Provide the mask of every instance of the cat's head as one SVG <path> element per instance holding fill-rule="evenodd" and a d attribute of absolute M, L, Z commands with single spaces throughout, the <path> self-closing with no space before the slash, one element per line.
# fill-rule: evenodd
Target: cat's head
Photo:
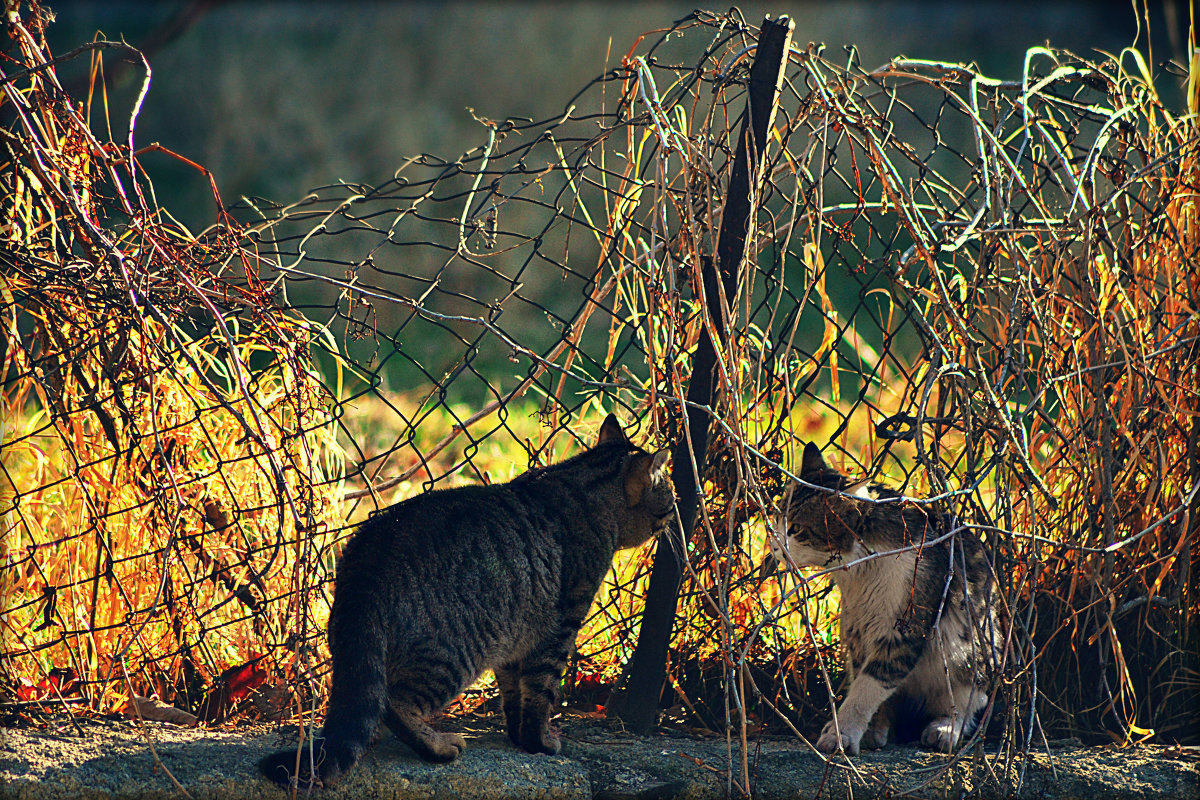
<path fill-rule="evenodd" d="M 798 566 L 834 566 L 866 555 L 868 551 L 861 539 L 862 519 L 869 507 L 870 487 L 852 482 L 850 478 L 826 464 L 819 449 L 810 442 L 805 445 L 798 475 L 802 482 L 792 481 L 785 491 L 780 504 L 780 512 L 772 521 L 769 543 L 778 561 Z"/>
<path fill-rule="evenodd" d="M 614 414 L 609 414 L 602 425 L 596 448 L 617 444 L 624 446 L 618 450 L 623 458 L 620 491 L 624 503 L 617 501 L 617 513 L 620 532 L 617 544 L 619 548 L 634 547 L 669 530 L 675 521 L 675 491 L 668 464 L 669 451 L 665 449 L 651 454 L 631 443 Z"/>

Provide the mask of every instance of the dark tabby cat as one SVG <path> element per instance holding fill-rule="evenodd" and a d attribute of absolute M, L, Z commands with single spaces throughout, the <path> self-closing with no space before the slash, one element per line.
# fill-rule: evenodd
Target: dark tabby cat
<path fill-rule="evenodd" d="M 426 722 L 486 670 L 493 668 L 501 693 L 508 734 L 513 743 L 532 753 L 557 754 L 561 744 L 549 724 L 565 662 L 595 594 L 617 549 L 637 546 L 665 530 L 674 516 L 674 488 L 666 466 L 667 450 L 651 455 L 629 442 L 614 415 L 606 417 L 594 448 L 559 464 L 531 470 L 506 484 L 462 487 L 425 493 L 393 506 L 363 524 L 341 554 L 329 627 L 332 673 L 331 697 L 321 739 L 315 740 L 316 779 L 329 786 L 359 759 L 381 721 L 428 762 L 453 761 L 466 746 L 461 736 L 435 731 Z M 265 775 L 287 786 L 293 781 L 299 754 L 294 749 L 269 756 L 259 764 Z M 301 751 L 299 784 L 315 783 L 307 768 L 308 751 Z"/>
<path fill-rule="evenodd" d="M 861 747 L 876 748 L 886 745 L 892 726 L 912 721 L 899 716 L 916 711 L 924 727 L 920 734 L 921 745 L 949 753 L 975 728 L 977 716 L 986 703 L 999 653 L 999 627 L 994 603 L 995 583 L 980 540 L 965 529 L 937 542 L 954 527 L 953 520 L 932 507 L 899 500 L 899 493 L 877 485 L 854 485 L 850 479 L 826 465 L 817 446 L 806 444 L 799 477 L 817 489 L 793 481 L 785 493 L 775 531 L 785 536 L 786 550 L 775 540 L 771 545 L 778 558 L 795 566 L 844 567 L 829 574 L 842 596 L 841 637 L 847 651 L 851 685 L 833 720 L 826 725 L 816 745 L 819 751 L 859 753 Z M 871 502 L 892 497 L 890 504 Z"/>

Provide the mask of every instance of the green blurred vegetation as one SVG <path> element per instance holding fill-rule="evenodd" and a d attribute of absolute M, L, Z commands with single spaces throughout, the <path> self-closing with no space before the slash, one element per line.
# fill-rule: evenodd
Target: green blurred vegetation
<path fill-rule="evenodd" d="M 696 7 L 687 2 L 601 3 L 495 2 L 325 3 L 211 3 L 71 2 L 56 3 L 57 19 L 46 35 L 58 55 L 97 35 L 145 46 L 154 72 L 135 135 L 139 145 L 157 142 L 211 169 L 226 205 L 250 195 L 281 203 L 295 202 L 313 187 L 340 182 L 384 184 L 409 157 L 426 152 L 450 162 L 486 142 L 486 129 L 473 117 L 542 119 L 559 115 L 573 95 L 619 61 L 641 33 L 667 27 Z M 974 63 L 998 78 L 1018 77 L 1026 47 L 1046 42 L 1087 54 L 1099 49 L 1115 52 L 1135 40 L 1136 28 L 1128 2 L 843 2 L 755 3 L 741 7 L 746 20 L 755 25 L 766 14 L 792 14 L 797 20 L 796 43 L 821 42 L 870 68 L 897 55 Z M 216 216 L 208 180 L 187 165 L 166 155 L 146 154 L 144 164 L 154 177 L 158 200 L 194 232 L 208 226 Z M 109 121 L 93 116 L 93 125 L 123 139 L 130 107 L 141 83 L 141 67 L 106 63 Z M 409 338 L 404 358 L 391 358 L 383 377 L 400 388 L 456 368 L 458 355 L 426 350 Z M 395 346 L 386 337 L 397 330 L 403 309 L 376 305 L 376 330 L 385 338 L 342 342 L 352 360 L 368 363 Z M 288 301 L 317 318 L 328 317 L 337 302 L 327 286 L 291 283 Z M 854 310 L 863 291 L 855 280 L 830 285 L 836 308 Z M 566 309 L 579 303 L 575 286 L 546 284 L 546 307 Z M 86 86 L 86 58 L 59 67 L 65 82 Z M 334 242 L 343 258 L 361 257 L 348 235 Z M 538 340 L 536 313 L 518 321 L 535 344 Z M 481 359 L 484 370 L 508 373 L 496 353 Z M 484 298 L 483 288 L 464 283 L 454 288 Z M 855 249 L 869 257 L 880 249 L 868 240 Z M 418 263 L 405 271 L 426 275 L 436 266 Z M 1164 58 L 1173 43 L 1162 33 Z"/>

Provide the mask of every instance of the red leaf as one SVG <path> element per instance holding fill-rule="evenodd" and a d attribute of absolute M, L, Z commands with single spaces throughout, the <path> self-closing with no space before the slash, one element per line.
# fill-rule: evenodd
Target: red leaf
<path fill-rule="evenodd" d="M 237 702 L 246 698 L 256 689 L 268 680 L 269 675 L 266 670 L 253 663 L 247 664 L 227 670 L 223 676 L 227 688 L 226 697 L 230 702 Z"/>
<path fill-rule="evenodd" d="M 75 693 L 78 689 L 79 677 L 76 671 L 72 668 L 64 668 L 60 667 L 51 669 L 47 677 L 39 686 L 44 685 L 49 694 L 54 694 L 54 690 L 64 696 Z"/>

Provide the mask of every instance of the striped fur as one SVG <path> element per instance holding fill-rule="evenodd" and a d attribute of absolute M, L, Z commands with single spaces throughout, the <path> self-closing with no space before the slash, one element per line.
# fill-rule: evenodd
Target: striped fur
<path fill-rule="evenodd" d="M 461 737 L 432 729 L 427 721 L 488 669 L 494 670 L 501 691 L 508 735 L 514 744 L 532 753 L 556 754 L 561 744 L 549 726 L 565 663 L 594 596 L 618 549 L 637 546 L 665 530 L 674 518 L 674 494 L 664 451 L 652 455 L 631 444 L 612 414 L 603 423 L 597 446 L 565 462 L 525 473 L 509 483 L 427 492 L 392 507 L 363 523 L 341 555 L 329 628 L 329 644 L 333 659 L 331 696 L 322 736 L 315 744 L 316 779 L 330 786 L 363 755 L 381 721 L 422 758 L 435 762 L 453 761 L 466 745 Z M 294 777 L 295 749 L 272 755 L 259 764 L 265 775 L 284 785 L 316 783 L 305 767 Z"/>
<path fill-rule="evenodd" d="M 921 745 L 950 753 L 976 728 L 978 714 L 985 706 L 998 661 L 999 637 L 994 578 L 980 539 L 965 529 L 954 530 L 953 519 L 933 506 L 905 501 L 897 492 L 878 485 L 858 485 L 826 464 L 812 443 L 805 446 L 799 477 L 812 487 L 794 481 L 785 492 L 781 514 L 773 526 L 772 548 L 779 559 L 794 566 L 843 567 L 829 574 L 842 596 L 841 633 L 852 681 L 844 700 L 816 743 L 819 751 L 859 753 L 860 747 L 878 748 L 886 744 L 893 727 L 912 727 L 912 721 L 898 716 L 917 715 Z"/>

